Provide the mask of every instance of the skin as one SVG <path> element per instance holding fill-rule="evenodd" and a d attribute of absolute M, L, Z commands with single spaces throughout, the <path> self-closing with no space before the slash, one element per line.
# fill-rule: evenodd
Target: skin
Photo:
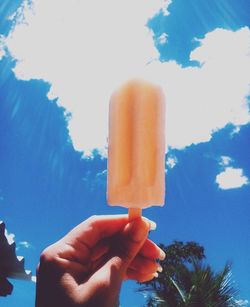
<path fill-rule="evenodd" d="M 113 216 L 93 216 L 88 219 L 77 226 L 59 241 L 45 249 L 41 255 L 40 262 L 38 266 L 37 273 L 36 307 L 84 307 L 110 307 L 119 305 L 119 293 L 123 280 L 132 279 L 141 282 L 147 281 L 157 276 L 157 271 L 162 271 L 156 260 L 164 258 L 164 253 L 158 246 L 147 238 L 150 227 L 150 222 L 144 218 L 138 218 L 130 222 L 127 215 L 115 215 Z"/>

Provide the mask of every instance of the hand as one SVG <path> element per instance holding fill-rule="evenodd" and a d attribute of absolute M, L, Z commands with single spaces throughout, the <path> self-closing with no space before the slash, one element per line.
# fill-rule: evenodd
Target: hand
<path fill-rule="evenodd" d="M 78 306 L 85 307 L 107 307 L 118 306 L 120 288 L 123 280 L 132 279 L 142 282 L 150 280 L 158 275 L 156 271 L 162 271 L 155 259 L 164 259 L 164 252 L 155 244 L 147 238 L 150 227 L 150 223 L 147 219 L 139 218 L 129 222 L 127 215 L 119 215 L 115 216 L 94 216 L 81 223 L 60 240 L 46 249 L 42 253 L 37 272 L 37 282 L 36 307 L 74 307 Z"/>

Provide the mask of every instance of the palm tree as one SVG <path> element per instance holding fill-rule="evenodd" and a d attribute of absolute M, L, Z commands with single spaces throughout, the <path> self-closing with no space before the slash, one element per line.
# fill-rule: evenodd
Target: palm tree
<path fill-rule="evenodd" d="M 234 299 L 236 292 L 232 285 L 231 278 L 231 268 L 230 264 L 226 264 L 224 268 L 221 272 L 215 273 L 209 265 L 204 265 L 202 261 L 205 257 L 203 247 L 194 242 L 189 242 L 185 243 L 176 241 L 167 247 L 160 245 L 166 251 L 166 259 L 160 263 L 163 268 L 163 272 L 159 274 L 159 277 L 149 282 L 141 284 L 139 291 L 147 294 L 147 307 L 176 307 L 180 306 L 195 307 L 230 307 L 239 306 Z"/>

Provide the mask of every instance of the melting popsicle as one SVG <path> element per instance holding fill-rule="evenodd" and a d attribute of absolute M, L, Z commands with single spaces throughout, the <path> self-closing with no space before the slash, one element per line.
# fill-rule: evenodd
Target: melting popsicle
<path fill-rule="evenodd" d="M 118 205 L 129 208 L 129 213 L 130 219 L 141 215 L 141 209 L 153 206 L 163 206 L 165 193 L 165 105 L 163 93 L 160 88 L 148 82 L 140 80 L 133 80 L 126 83 L 113 94 L 110 101 L 109 116 L 109 130 L 108 163 L 107 200 L 110 205 Z"/>

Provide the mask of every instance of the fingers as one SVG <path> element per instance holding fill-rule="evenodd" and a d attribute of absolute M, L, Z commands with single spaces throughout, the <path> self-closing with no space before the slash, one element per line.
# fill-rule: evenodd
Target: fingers
<path fill-rule="evenodd" d="M 159 248 L 155 243 L 148 239 L 146 239 L 146 240 L 136 257 L 140 257 L 140 259 L 144 259 L 146 258 L 154 263 L 156 259 L 162 260 L 166 257 L 164 251 Z M 112 244 L 112 239 L 105 239 L 101 241 L 92 249 L 91 256 L 91 261 L 95 261 L 102 257 L 110 251 Z M 114 244 L 117 245 L 117 242 Z"/>
<path fill-rule="evenodd" d="M 158 277 L 158 272 L 162 272 L 162 267 L 154 260 L 137 255 L 133 261 L 131 263 L 125 275 L 125 279 L 130 279 L 135 280 L 139 282 L 145 282 L 153 279 Z"/>
<path fill-rule="evenodd" d="M 117 253 L 117 255 L 121 257 L 120 258 L 122 261 L 122 266 L 126 271 L 131 262 L 136 256 L 142 247 L 147 238 L 150 226 L 149 223 L 144 220 L 144 219 L 139 218 L 129 222 L 129 223 L 124 229 L 124 230 L 121 235 L 121 242 L 118 242 Z"/>
<path fill-rule="evenodd" d="M 149 239 L 147 239 L 141 249 L 139 253 L 142 256 L 147 258 L 154 259 L 164 260 L 165 258 L 165 252 L 153 242 Z"/>
<path fill-rule="evenodd" d="M 111 245 L 110 240 L 105 240 L 105 239 L 101 241 L 92 249 L 91 256 L 91 261 L 94 262 L 101 258 L 106 254 L 108 253 L 111 247 Z"/>
<path fill-rule="evenodd" d="M 124 280 L 129 280 L 127 279 L 136 280 L 138 282 L 144 282 L 152 280 L 154 278 L 158 277 L 158 273 L 157 272 L 150 274 L 144 274 L 140 272 L 130 269 L 128 269 L 126 275 L 125 274 Z"/>
<path fill-rule="evenodd" d="M 149 230 L 149 223 L 141 218 L 138 218 L 128 223 L 124 229 L 116 236 L 109 238 L 110 243 L 111 247 L 110 253 L 108 252 L 106 256 L 105 255 L 106 249 L 99 248 L 96 254 L 97 256 L 97 260 L 100 253 L 110 261 L 106 261 L 105 267 L 113 271 L 113 275 L 116 275 L 117 280 L 122 280 L 124 275 L 128 268 L 130 264 L 136 256 L 147 238 Z M 99 264 L 98 259 L 95 264 Z M 104 261 L 101 258 L 100 261 Z"/>
<path fill-rule="evenodd" d="M 137 255 L 131 263 L 129 267 L 129 269 L 131 269 L 145 275 L 149 275 L 154 273 L 157 271 L 162 271 L 162 269 L 161 267 L 156 261 L 145 258 L 139 255 Z"/>
<path fill-rule="evenodd" d="M 58 242 L 49 248 L 55 254 L 62 258 L 75 261 L 84 265 L 89 261 L 94 262 L 108 253 L 111 247 L 113 248 L 117 245 L 120 250 L 119 256 L 121 256 L 121 259 L 127 258 L 125 265 L 128 265 L 138 253 L 145 258 L 154 259 L 164 259 L 165 255 L 163 251 L 153 242 L 147 238 L 149 225 L 146 219 L 139 219 L 129 223 L 127 215 L 115 215 L 113 216 L 95 216 L 90 218 L 73 229 L 71 232 Z M 118 237 L 121 238 L 117 241 L 114 237 Z"/>
<path fill-rule="evenodd" d="M 155 243 L 148 239 L 144 243 L 139 252 L 130 264 L 125 275 L 124 279 L 130 279 L 135 280 L 139 282 L 144 282 L 152 280 L 154 278 L 158 277 L 158 272 L 162 272 L 162 268 L 159 263 L 156 262 L 157 259 L 163 260 L 166 256 L 163 250 L 158 247 Z"/>
<path fill-rule="evenodd" d="M 90 249 L 94 247 L 98 242 L 104 238 L 110 237 L 122 231 L 128 222 L 128 215 L 114 215 L 110 216 L 93 216 L 88 219 L 77 226 L 67 235 L 66 235 L 65 239 L 70 240 L 72 245 L 78 242 L 86 246 Z"/>
<path fill-rule="evenodd" d="M 68 234 L 66 235 L 65 239 L 70 240 L 70 244 L 77 244 L 81 243 L 90 249 L 96 245 L 99 241 L 105 238 L 111 237 L 116 234 L 122 231 L 129 222 L 128 215 L 111 215 L 103 216 L 93 216 L 88 219 L 77 226 Z M 146 245 L 142 252 L 151 253 L 149 257 L 156 258 L 161 258 L 159 255 L 160 249 L 151 241 L 146 243 Z M 143 219 L 145 223 L 151 223 L 145 217 Z"/>

